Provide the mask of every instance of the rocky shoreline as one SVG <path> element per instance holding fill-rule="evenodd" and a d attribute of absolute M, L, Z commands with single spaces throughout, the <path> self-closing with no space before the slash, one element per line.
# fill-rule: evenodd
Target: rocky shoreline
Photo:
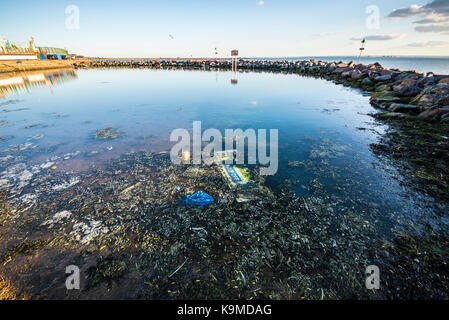
<path fill-rule="evenodd" d="M 405 71 L 401 69 L 388 69 L 377 63 L 368 65 L 356 64 L 352 61 L 348 63 L 342 62 L 330 62 L 311 60 L 303 61 L 277 61 L 255 60 L 239 60 L 238 65 L 239 71 L 252 70 L 288 72 L 318 77 L 343 85 L 362 89 L 371 93 L 370 103 L 375 107 L 385 111 L 376 116 L 382 118 L 403 118 L 430 121 L 449 122 L 449 75 L 437 75 L 431 72 L 423 73 L 416 71 Z M 90 67 L 97 68 L 109 67 L 148 68 L 167 68 L 200 69 L 210 70 L 214 69 L 225 70 L 231 70 L 231 60 L 91 60 L 74 63 L 74 68 L 86 68 Z"/>

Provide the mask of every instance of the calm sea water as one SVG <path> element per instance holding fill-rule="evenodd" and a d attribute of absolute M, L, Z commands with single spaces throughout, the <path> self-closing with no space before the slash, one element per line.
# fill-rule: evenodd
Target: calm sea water
<path fill-rule="evenodd" d="M 261 73 L 243 73 L 166 70 L 109 69 L 105 70 L 82 70 L 75 72 L 57 73 L 47 72 L 30 74 L 27 80 L 3 80 L 0 119 L 0 171 L 3 179 L 8 179 L 8 167 L 13 163 L 28 166 L 45 163 L 52 158 L 58 169 L 73 172 L 86 170 L 94 166 L 100 167 L 107 161 L 124 153 L 143 150 L 158 152 L 170 150 L 169 136 L 173 129 L 182 128 L 192 131 L 192 121 L 201 121 L 203 130 L 214 127 L 224 133 L 224 129 L 279 129 L 279 169 L 276 175 L 269 177 L 267 183 L 275 190 L 286 187 L 303 196 L 314 196 L 309 185 L 315 180 L 321 181 L 330 197 L 341 199 L 342 206 L 352 207 L 379 224 L 379 231 L 388 237 L 401 228 L 417 228 L 427 222 L 437 227 L 444 224 L 430 199 L 400 183 L 401 177 L 394 167 L 382 162 L 371 153 L 369 145 L 378 141 L 388 128 L 373 119 L 369 114 L 376 111 L 369 105 L 369 97 L 358 91 L 321 80 L 291 74 Z M 103 141 L 95 138 L 96 131 L 112 126 L 120 132 L 118 139 Z M 288 164 L 294 161 L 303 163 L 294 168 Z M 335 214 L 339 214 L 339 208 L 335 208 Z"/>

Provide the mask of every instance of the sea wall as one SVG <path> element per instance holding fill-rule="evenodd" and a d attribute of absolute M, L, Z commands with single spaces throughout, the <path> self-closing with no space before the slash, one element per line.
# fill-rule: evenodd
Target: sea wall
<path fill-rule="evenodd" d="M 416 71 L 406 71 L 399 69 L 388 69 L 377 63 L 366 65 L 353 63 L 317 61 L 313 60 L 293 61 L 239 60 L 237 68 L 241 71 L 246 70 L 277 71 L 294 73 L 322 78 L 343 85 L 361 89 L 371 93 L 370 101 L 373 106 L 386 111 L 375 116 L 381 118 L 403 118 L 420 120 L 449 122 L 449 75 L 437 75 L 433 73 L 423 73 Z M 121 60 L 105 59 L 78 62 L 74 64 L 75 68 L 102 67 L 163 68 L 201 69 L 212 70 L 210 69 L 231 70 L 231 60 Z"/>
<path fill-rule="evenodd" d="M 41 70 L 56 69 L 69 68 L 73 68 L 75 63 L 81 64 L 83 62 L 79 60 L 11 60 L 7 61 L 0 61 L 0 78 L 2 78 L 4 73 L 24 72 Z M 89 61 L 85 61 L 85 63 L 89 64 Z"/>

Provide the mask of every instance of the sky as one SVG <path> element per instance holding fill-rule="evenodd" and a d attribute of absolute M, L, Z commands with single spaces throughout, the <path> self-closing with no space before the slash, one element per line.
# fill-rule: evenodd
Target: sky
<path fill-rule="evenodd" d="M 307 0 L 168 0 L 161 1 L 145 0 L 92 0 L 88 1 L 82 0 L 15 0 L 11 1 L 0 1 L 0 35 L 11 41 L 26 41 L 34 37 L 37 46 L 50 46 L 66 48 L 70 52 L 92 57 L 228 57 L 231 49 L 238 49 L 241 57 L 353 56 L 358 53 L 362 39 L 366 38 L 365 55 L 415 55 L 449 56 L 449 0 L 317 0 L 313 1 Z"/>

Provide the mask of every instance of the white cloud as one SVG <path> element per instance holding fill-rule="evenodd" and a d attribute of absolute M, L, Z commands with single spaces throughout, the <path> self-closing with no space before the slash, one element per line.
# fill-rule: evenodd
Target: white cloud
<path fill-rule="evenodd" d="M 262 6 L 264 5 L 264 1 L 262 0 L 261 0 L 257 2 L 257 5 Z"/>
<path fill-rule="evenodd" d="M 368 41 L 386 41 L 400 39 L 405 37 L 407 35 L 403 34 L 393 34 L 387 35 L 389 34 L 384 34 L 382 35 L 375 35 L 367 36 L 363 38 L 352 38 L 349 40 L 356 41 L 362 41 L 360 40 L 365 39 Z"/>
<path fill-rule="evenodd" d="M 442 33 L 449 32 L 449 25 L 431 24 L 429 25 L 417 26 L 415 29 L 415 31 L 420 32 L 431 32 Z"/>
<path fill-rule="evenodd" d="M 312 37 L 321 38 L 329 37 L 343 34 L 348 33 L 347 31 L 342 31 L 338 32 L 328 32 L 316 34 L 313 34 Z"/>
<path fill-rule="evenodd" d="M 448 45 L 449 43 L 448 41 L 426 41 L 428 42 L 412 43 L 408 44 L 409 47 L 439 47 Z"/>

